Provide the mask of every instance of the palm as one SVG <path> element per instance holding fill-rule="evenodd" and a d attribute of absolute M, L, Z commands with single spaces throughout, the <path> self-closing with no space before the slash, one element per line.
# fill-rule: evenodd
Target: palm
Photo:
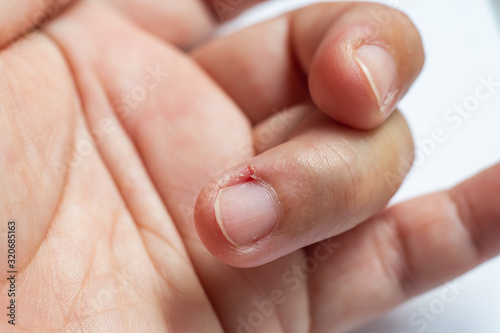
<path fill-rule="evenodd" d="M 22 245 L 18 255 L 18 328 L 39 331 L 65 330 L 138 331 L 214 331 L 219 325 L 217 315 L 224 326 L 235 328 L 237 316 L 245 317 L 255 300 L 266 299 L 273 289 L 280 288 L 280 275 L 301 258 L 302 253 L 297 253 L 265 267 L 249 270 L 240 270 L 221 264 L 206 251 L 198 240 L 189 211 L 193 206 L 197 193 L 213 174 L 226 168 L 230 162 L 243 160 L 250 156 L 238 151 L 240 144 L 251 140 L 251 131 L 247 120 L 194 63 L 173 48 L 141 31 L 138 27 L 98 3 L 82 2 L 47 26 L 46 32 L 32 35 L 2 51 L 2 130 L 9 139 L 3 143 L 3 187 L 8 188 L 3 197 L 2 219 L 15 218 L 18 226 L 18 243 Z M 296 322 L 306 322 L 290 309 L 306 308 L 305 285 L 289 295 L 291 299 L 266 324 L 275 327 L 296 327 Z M 122 98 L 123 93 L 131 96 L 131 102 Z"/>
<path fill-rule="evenodd" d="M 45 331 L 215 332 L 219 331 L 262 332 L 339 332 L 354 327 L 414 294 L 465 270 L 498 252 L 496 240 L 474 250 L 470 237 L 474 214 L 462 215 L 464 228 L 458 225 L 454 209 L 443 211 L 454 199 L 459 207 L 468 201 L 479 206 L 490 201 L 467 196 L 467 192 L 493 196 L 498 182 L 495 169 L 452 191 L 397 206 L 334 239 L 304 248 L 258 268 L 240 269 L 223 264 L 206 251 L 194 227 L 193 208 L 200 189 L 217 174 L 253 156 L 251 121 L 231 98 L 194 61 L 175 47 L 193 44 L 214 24 L 199 0 L 142 3 L 134 0 L 78 1 L 42 29 L 2 48 L 0 55 L 0 173 L 1 221 L 16 220 L 17 229 L 17 312 L 16 327 L 22 331 Z M 278 79 L 273 82 L 279 105 L 291 105 L 310 100 L 301 73 L 292 78 L 287 70 L 283 74 L 284 90 Z M 378 151 L 393 151 L 407 134 L 400 116 L 388 120 L 389 136 L 353 133 L 362 142 L 379 141 Z M 322 18 L 328 22 L 339 13 L 357 12 L 372 15 L 371 5 L 351 6 L 345 4 L 320 6 L 303 16 L 315 22 L 317 13 L 330 12 Z M 485 206 L 474 237 L 493 239 L 495 207 Z M 403 38 L 398 45 L 402 54 L 415 56 L 405 72 L 408 87 L 421 66 L 422 57 L 403 44 L 412 38 Z M 410 27 L 406 18 L 394 13 L 396 19 L 388 29 L 403 32 Z M 317 137 L 342 128 L 321 118 L 326 127 Z M 267 86 L 249 86 L 249 92 L 268 96 Z M 6 304 L 8 284 L 2 279 L 0 304 Z M 19 10 L 20 2 L 9 2 L 2 6 Z M 3 20 L 20 30 L 12 15 Z M 2 320 L 1 331 L 13 328 Z M 376 212 L 378 204 L 365 204 Z M 480 185 L 481 192 L 468 189 Z M 278 28 L 274 32 L 287 40 Z M 0 43 L 8 42 L 2 33 Z M 480 254 L 473 261 L 470 253 Z M 307 30 L 307 20 L 300 20 Z M 265 97 L 255 103 L 266 103 Z"/>

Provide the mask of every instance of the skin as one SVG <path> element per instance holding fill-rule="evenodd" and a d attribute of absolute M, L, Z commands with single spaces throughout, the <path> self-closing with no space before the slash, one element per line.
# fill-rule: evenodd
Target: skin
<path fill-rule="evenodd" d="M 152 2 L 147 5 L 137 1 L 81 1 L 57 6 L 43 23 L 29 19 L 42 10 L 35 0 L 24 2 L 2 2 L 0 28 L 11 32 L 0 36 L 0 128 L 3 137 L 0 143 L 0 221 L 16 220 L 16 329 L 2 320 L 0 330 L 8 332 L 98 331 L 163 332 L 234 332 L 261 304 L 279 303 L 254 330 L 265 332 L 345 332 L 362 324 L 411 297 L 469 269 L 499 253 L 500 211 L 491 198 L 499 195 L 500 169 L 499 165 L 451 190 L 418 199 L 381 211 L 404 177 L 412 156 L 411 136 L 400 113 L 380 115 L 372 88 L 341 41 L 354 46 L 366 41 L 384 46 L 396 60 L 398 68 L 397 90 L 403 96 L 422 67 L 423 54 L 418 34 L 405 15 L 389 10 L 391 20 L 368 37 L 362 27 L 373 21 L 369 11 L 388 10 L 378 5 L 324 4 L 288 14 L 235 35 L 193 46 L 206 38 L 220 16 L 198 0 Z M 235 249 L 222 237 L 213 217 L 213 193 L 234 181 L 235 175 L 250 166 L 277 190 L 286 226 L 255 249 Z M 285 109 L 287 122 L 267 141 L 261 140 L 263 131 L 274 128 L 272 108 Z M 0 304 L 7 304 L 9 284 L 0 280 Z M 7 228 L 0 229 L 2 253 L 7 252 Z M 254 3 L 249 1 L 227 13 L 233 15 Z M 331 54 L 336 54 L 330 71 L 323 69 Z M 282 166 L 294 171 L 296 177 L 288 180 Z M 333 200 L 314 200 L 333 192 Z M 6 257 L 1 256 L 2 271 L 7 271 Z M 389 183 L 383 174 L 397 175 Z M 308 204 L 301 209 L 296 206 L 305 200 Z M 261 62 L 253 51 L 269 61 Z M 300 269 L 306 261 L 315 265 Z"/>

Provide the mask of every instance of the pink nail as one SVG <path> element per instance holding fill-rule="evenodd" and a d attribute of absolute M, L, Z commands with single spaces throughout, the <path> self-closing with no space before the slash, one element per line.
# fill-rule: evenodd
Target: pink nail
<path fill-rule="evenodd" d="M 397 95 L 396 85 L 397 81 L 397 69 L 396 64 L 391 55 L 382 47 L 374 45 L 363 45 L 356 50 L 356 60 L 366 76 L 378 101 L 380 111 L 385 114 L 390 113 L 395 106 Z"/>
<path fill-rule="evenodd" d="M 278 219 L 278 210 L 277 203 L 271 190 L 255 181 L 240 184 L 220 190 L 215 203 L 215 211 L 217 221 L 223 233 L 228 240 L 237 247 L 241 247 L 249 245 L 259 240 L 268 234 L 274 227 Z"/>

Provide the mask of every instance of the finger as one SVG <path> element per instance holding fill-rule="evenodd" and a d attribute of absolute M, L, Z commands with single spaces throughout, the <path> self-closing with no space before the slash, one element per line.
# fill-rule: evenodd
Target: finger
<path fill-rule="evenodd" d="M 366 129 L 379 125 L 389 116 L 398 101 L 407 91 L 422 68 L 424 57 L 421 41 L 417 30 L 405 15 L 400 12 L 378 4 L 329 3 L 316 5 L 299 10 L 249 28 L 230 36 L 209 43 L 194 51 L 194 56 L 199 62 L 224 88 L 248 115 L 252 122 L 257 123 L 268 117 L 274 110 L 313 100 L 320 109 L 334 119 L 354 127 Z"/>
<path fill-rule="evenodd" d="M 254 127 L 253 136 L 253 145 L 256 155 L 260 154 L 287 141 L 293 133 L 296 128 L 300 125 L 302 120 L 307 117 L 311 110 L 311 104 L 302 104 L 276 113 L 263 121 Z"/>
<path fill-rule="evenodd" d="M 500 196 L 500 163 L 484 172 L 450 190 L 426 196 L 397 205 L 356 228 L 332 240 L 338 247 L 328 260 L 324 261 L 309 279 L 312 307 L 321 311 L 311 311 L 314 316 L 310 321 L 318 323 L 317 330 L 333 332 L 345 332 L 386 311 L 411 297 L 430 289 L 461 274 L 500 253 L 500 206 L 497 201 Z M 447 300 L 455 295 L 448 289 L 443 296 Z M 314 246 L 308 249 L 308 255 L 314 255 Z"/>
<path fill-rule="evenodd" d="M 383 208 L 397 187 L 389 186 L 384 175 L 388 172 L 396 173 L 402 158 L 411 161 L 413 151 L 409 131 L 403 118 L 398 112 L 381 129 L 364 132 L 347 128 L 334 122 L 319 112 L 311 112 L 300 127 L 296 128 L 290 140 L 222 174 L 207 185 L 201 193 L 195 209 L 195 221 L 199 236 L 209 251 L 222 261 L 233 266 L 248 267 L 264 264 L 306 246 L 341 233 L 355 226 Z"/>
<path fill-rule="evenodd" d="M 104 1 L 140 26 L 157 36 L 175 45 L 182 47 L 188 47 L 198 42 L 210 34 L 215 27 L 215 22 L 211 13 L 204 2 L 199 0 L 185 0 L 181 1 L 171 0 L 162 1 L 152 0 L 141 1 L 131 0 L 106 0 Z"/>
<path fill-rule="evenodd" d="M 216 19 L 220 21 L 226 21 L 235 17 L 245 10 L 258 3 L 265 1 L 266 0 L 203 0 L 211 10 Z"/>
<path fill-rule="evenodd" d="M 0 47 L 10 44 L 19 39 L 26 36 L 35 29 L 45 25 L 48 21 L 52 19 L 67 6 L 74 1 L 71 0 L 27 0 L 23 1 L 0 1 Z"/>
<path fill-rule="evenodd" d="M 133 20 L 135 23 L 156 35 L 180 47 L 187 48 L 199 42 L 211 34 L 218 23 L 235 16 L 256 3 L 261 1 L 253 0 L 185 0 L 181 1 L 175 0 L 167 0 L 163 1 L 151 0 L 142 1 L 130 0 L 105 0 L 106 3 L 110 4 L 116 9 L 127 17 Z"/>

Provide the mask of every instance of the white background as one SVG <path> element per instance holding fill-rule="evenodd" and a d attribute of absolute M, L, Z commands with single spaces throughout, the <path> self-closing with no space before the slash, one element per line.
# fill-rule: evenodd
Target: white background
<path fill-rule="evenodd" d="M 427 56 L 426 64 L 422 74 L 400 105 L 410 124 L 419 151 L 419 144 L 430 138 L 434 130 L 441 129 L 446 133 L 446 141 L 436 145 L 433 151 L 425 151 L 394 200 L 399 201 L 451 186 L 500 161 L 500 87 L 487 99 L 483 101 L 471 115 L 457 126 L 444 119 L 446 112 L 456 104 L 461 104 L 474 94 L 481 77 L 493 76 L 500 83 L 500 25 L 498 9 L 493 0 L 388 0 L 377 2 L 386 3 L 403 11 L 411 17 L 422 34 Z M 426 325 L 410 323 L 410 317 L 422 307 L 427 308 L 438 303 L 442 288 L 431 291 L 399 307 L 356 333 L 412 333 L 416 332 L 439 333 L 500 333 L 500 259 L 495 259 L 460 278 L 456 281 L 466 288 L 454 302 L 445 305 L 432 320 L 426 320 Z M 275 0 L 255 8 L 231 25 L 230 30 L 270 17 L 289 9 L 318 1 Z"/>

